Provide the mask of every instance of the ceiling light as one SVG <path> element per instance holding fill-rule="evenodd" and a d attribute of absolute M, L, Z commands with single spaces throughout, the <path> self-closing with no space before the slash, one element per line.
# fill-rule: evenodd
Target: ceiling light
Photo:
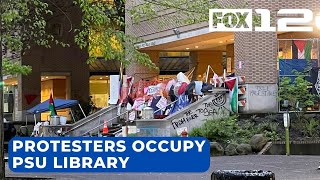
<path fill-rule="evenodd" d="M 13 83 L 12 85 L 14 85 Z"/>
<path fill-rule="evenodd" d="M 104 78 L 100 77 L 100 80 Z"/>
<path fill-rule="evenodd" d="M 235 39 L 230 39 L 232 41 Z"/>
<path fill-rule="evenodd" d="M 223 41 L 219 41 L 220 44 L 224 42 Z"/>
<path fill-rule="evenodd" d="M 195 46 L 195 48 L 199 48 L 199 46 Z"/>
<path fill-rule="evenodd" d="M 45 78 L 48 79 L 48 77 Z"/>
<path fill-rule="evenodd" d="M 191 48 L 186 48 L 186 50 L 189 50 Z"/>

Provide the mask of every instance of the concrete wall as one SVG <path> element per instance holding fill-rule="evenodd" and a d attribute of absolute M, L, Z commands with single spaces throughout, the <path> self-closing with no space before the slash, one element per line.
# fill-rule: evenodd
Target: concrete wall
<path fill-rule="evenodd" d="M 228 117 L 230 114 L 229 108 L 230 104 L 229 98 L 228 94 L 218 94 L 214 95 L 211 95 L 205 96 L 205 98 L 196 103 L 195 103 L 191 105 L 187 108 L 169 117 L 168 120 L 172 122 L 171 131 L 176 134 L 176 130 L 180 128 L 187 128 L 188 132 L 190 132 L 193 128 L 198 127 L 199 127 L 204 124 L 206 120 L 219 119 L 223 118 L 224 117 Z"/>
<path fill-rule="evenodd" d="M 247 87 L 247 98 L 248 100 L 246 105 L 247 105 L 246 109 L 245 109 L 244 113 L 273 113 L 278 112 L 278 98 L 277 100 L 278 94 L 278 88 L 277 84 L 248 84 Z"/>
<path fill-rule="evenodd" d="M 189 133 L 193 128 L 202 126 L 206 120 L 219 119 L 225 117 L 229 117 L 230 115 L 229 107 L 230 103 L 228 94 L 216 94 L 214 95 L 207 95 L 202 99 L 188 106 L 182 110 L 175 113 L 162 120 L 140 120 L 136 121 L 137 131 L 138 136 L 177 136 L 177 130 L 186 128 Z"/>

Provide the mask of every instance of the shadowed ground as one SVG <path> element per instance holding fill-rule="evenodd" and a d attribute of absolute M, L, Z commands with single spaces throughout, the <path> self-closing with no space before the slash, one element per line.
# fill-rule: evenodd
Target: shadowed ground
<path fill-rule="evenodd" d="M 319 165 L 320 156 L 263 156 L 254 155 L 250 156 L 217 157 L 211 158 L 211 167 L 207 172 L 203 173 L 122 173 L 124 174 L 116 173 L 105 173 L 93 174 L 83 173 L 79 174 L 63 173 L 44 173 L 40 174 L 28 173 L 15 173 L 7 169 L 7 177 L 38 177 L 55 178 L 60 180 L 75 179 L 89 179 L 96 180 L 100 179 L 115 180 L 193 180 L 210 179 L 211 173 L 215 170 L 262 170 L 275 172 L 276 180 L 320 180 L 320 170 L 316 170 Z"/>

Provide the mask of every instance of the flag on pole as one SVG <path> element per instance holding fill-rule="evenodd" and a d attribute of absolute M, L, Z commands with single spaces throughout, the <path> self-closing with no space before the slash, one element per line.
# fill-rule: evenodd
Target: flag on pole
<path fill-rule="evenodd" d="M 214 83 L 214 87 L 217 87 L 217 81 L 219 81 L 219 77 L 214 71 L 213 79 Z"/>
<path fill-rule="evenodd" d="M 56 116 L 57 114 L 54 103 L 53 96 L 53 92 L 51 91 L 50 95 L 49 104 L 50 116 Z"/>
<path fill-rule="evenodd" d="M 233 79 L 229 79 L 225 81 L 226 84 L 229 89 L 229 93 L 230 101 L 231 110 L 235 113 L 237 113 L 237 101 L 238 91 L 237 78 L 231 78 Z"/>

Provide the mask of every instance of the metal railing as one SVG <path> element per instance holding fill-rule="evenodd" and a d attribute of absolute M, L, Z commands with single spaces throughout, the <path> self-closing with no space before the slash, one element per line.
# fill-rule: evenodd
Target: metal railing
<path fill-rule="evenodd" d="M 103 113 L 97 114 L 92 114 L 93 117 L 87 116 L 89 117 L 87 117 L 83 119 L 89 118 L 89 119 L 78 125 L 63 133 L 63 135 L 65 135 L 73 131 L 86 124 L 90 122 L 98 117 L 100 118 L 103 115 L 119 107 L 115 106 L 114 107 L 110 107 L 106 109 L 106 111 L 101 112 Z M 101 111 L 104 109 L 100 110 Z M 100 111 L 96 112 L 97 113 Z M 99 121 L 100 123 L 100 120 Z"/>
<path fill-rule="evenodd" d="M 97 128 L 99 128 L 104 125 L 104 124 L 116 119 L 122 116 L 123 115 L 128 113 L 128 111 L 126 111 L 120 114 L 115 117 L 112 118 L 101 124 L 100 124 L 97 126 L 87 131 L 80 136 L 84 136 L 89 134 L 89 133 L 97 129 L 98 129 L 99 132 L 99 129 Z"/>
<path fill-rule="evenodd" d="M 100 123 L 100 119 L 99 121 L 99 125 L 89 130 L 82 134 L 82 136 L 88 135 L 91 132 L 97 129 L 98 129 L 98 135 L 99 133 L 99 128 L 104 125 L 104 124 L 109 122 L 122 116 L 129 113 L 129 112 L 127 109 L 126 111 L 120 114 L 115 117 L 112 118 L 105 122 L 101 124 Z M 178 101 L 178 99 L 170 103 L 165 107 L 162 108 L 155 111 L 154 110 L 154 114 L 160 111 L 161 111 L 169 106 L 173 105 L 174 104 Z M 216 99 L 220 97 L 220 96 L 216 97 L 213 99 Z M 198 100 L 194 102 L 190 104 L 190 105 L 194 103 L 198 101 L 200 100 Z M 224 107 L 226 109 L 231 112 L 230 110 Z M 128 122 L 128 119 L 126 119 L 126 122 Z M 123 130 L 118 130 L 120 131 L 116 131 L 119 132 Z M 117 107 L 119 106 L 116 106 L 113 108 Z M 187 106 L 186 107 L 190 106 L 189 105 Z M 204 97 L 206 97 L 205 95 Z"/>

